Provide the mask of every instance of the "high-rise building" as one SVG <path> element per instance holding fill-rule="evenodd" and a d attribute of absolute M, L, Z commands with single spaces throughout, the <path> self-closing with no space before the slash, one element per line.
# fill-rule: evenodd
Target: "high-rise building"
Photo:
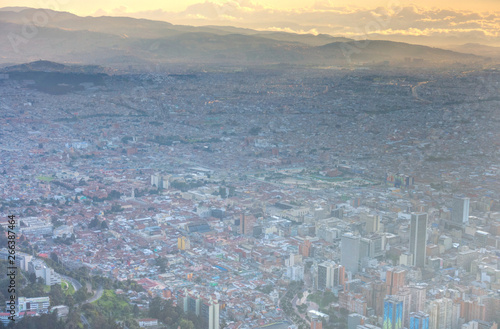
<path fill-rule="evenodd" d="M 299 245 L 299 254 L 303 256 L 303 257 L 307 257 L 311 256 L 311 254 L 312 244 L 310 240 L 304 240 L 304 242 Z"/>
<path fill-rule="evenodd" d="M 317 317 L 313 317 L 311 321 L 311 329 L 322 329 L 322 321 L 321 319 Z"/>
<path fill-rule="evenodd" d="M 374 234 L 367 237 L 360 238 L 360 260 L 367 258 L 378 258 L 383 256 L 385 252 L 384 248 L 385 242 L 385 235 Z"/>
<path fill-rule="evenodd" d="M 384 282 L 380 281 L 381 282 L 374 282 L 372 285 L 372 295 L 371 306 L 374 310 L 376 315 L 380 317 L 382 317 L 384 312 L 384 300 L 386 296 L 386 286 Z"/>
<path fill-rule="evenodd" d="M 336 218 L 343 219 L 343 214 L 344 214 L 343 210 L 345 209 L 342 208 L 337 208 L 331 211 L 331 215 Z"/>
<path fill-rule="evenodd" d="M 171 177 L 171 175 L 165 175 L 158 173 L 151 175 L 151 184 L 152 186 L 156 186 L 157 188 L 168 189 L 170 185 L 169 184 Z"/>
<path fill-rule="evenodd" d="M 393 296 L 387 296 L 384 301 L 384 306 L 383 329 L 403 329 L 403 302 Z"/>
<path fill-rule="evenodd" d="M 466 322 L 473 320 L 477 320 L 486 321 L 486 305 L 479 299 L 470 299 L 468 300 L 461 300 L 460 303 L 461 306 L 460 311 L 460 317 L 464 318 Z"/>
<path fill-rule="evenodd" d="M 452 328 L 453 303 L 451 299 L 445 298 L 440 299 L 431 301 L 428 308 L 429 318 L 429 329 L 445 329 Z"/>
<path fill-rule="evenodd" d="M 360 325 L 366 324 L 365 323 L 367 319 L 366 317 L 360 314 L 354 313 L 352 313 L 348 315 L 347 325 L 347 329 L 358 329 L 356 328 Z"/>
<path fill-rule="evenodd" d="M 407 287 L 401 287 L 398 292 L 396 296 L 399 300 L 403 302 L 403 324 L 405 328 L 409 327 L 410 316 L 411 298 L 411 293 L 409 288 Z"/>
<path fill-rule="evenodd" d="M 334 263 L 330 261 L 326 261 L 318 265 L 317 278 L 316 283 L 317 281 L 317 289 L 323 291 L 326 289 L 331 289 L 336 286 L 343 284 L 343 279 L 344 273 L 343 266 Z"/>
<path fill-rule="evenodd" d="M 362 216 L 366 224 L 365 229 L 366 233 L 375 233 L 380 231 L 380 216 L 378 215 L 369 214 L 365 214 Z"/>
<path fill-rule="evenodd" d="M 406 270 L 403 269 L 393 268 L 386 271 L 386 285 L 387 289 L 386 294 L 389 295 L 396 295 L 399 291 L 404 285 L 405 284 Z"/>
<path fill-rule="evenodd" d="M 287 269 L 286 276 L 293 281 L 302 281 L 304 278 L 304 267 L 301 265 L 295 265 L 293 266 L 288 266 Z"/>
<path fill-rule="evenodd" d="M 470 199 L 465 197 L 462 198 L 456 197 L 453 200 L 451 218 L 452 216 L 452 222 L 458 224 L 462 225 L 470 223 L 469 222 L 469 209 Z"/>
<path fill-rule="evenodd" d="M 190 248 L 190 241 L 188 237 L 183 236 L 178 238 L 178 249 L 181 250 L 189 250 Z"/>
<path fill-rule="evenodd" d="M 202 319 L 203 327 L 205 329 L 219 329 L 219 305 L 218 301 L 210 297 L 207 299 L 204 298 L 201 304 L 200 311 L 200 318 Z"/>
<path fill-rule="evenodd" d="M 200 317 L 202 321 L 203 325 L 203 329 L 219 329 L 219 304 L 217 300 L 212 298 L 211 296 L 207 298 L 201 297 L 198 293 L 194 292 L 189 292 L 186 288 L 180 295 L 183 305 L 183 309 L 185 313 L 193 314 Z"/>
<path fill-rule="evenodd" d="M 52 268 L 48 267 L 45 262 L 39 259 L 35 259 L 28 263 L 28 270 L 30 273 L 34 273 L 37 279 L 42 278 L 46 285 L 53 286 L 51 285 L 61 284 L 61 278 L 59 274 L 55 272 Z"/>
<path fill-rule="evenodd" d="M 341 241 L 341 265 L 345 266 L 346 270 L 354 274 L 358 273 L 359 265 L 359 258 L 360 238 L 359 236 L 355 236 L 351 233 L 347 233 L 342 236 Z"/>
<path fill-rule="evenodd" d="M 463 318 L 461 318 L 461 304 L 457 303 L 453 303 L 452 308 L 452 319 L 451 321 L 452 327 L 450 328 L 455 329 L 459 329 L 461 325 L 463 322 Z"/>
<path fill-rule="evenodd" d="M 429 315 L 423 312 L 414 312 L 410 313 L 410 329 L 429 329 Z"/>
<path fill-rule="evenodd" d="M 413 255 L 413 266 L 420 267 L 424 267 L 426 258 L 426 241 L 427 237 L 426 235 L 428 218 L 427 213 L 411 213 L 410 234 L 410 251 Z"/>
<path fill-rule="evenodd" d="M 242 214 L 240 216 L 240 234 L 245 235 L 252 235 L 253 233 L 253 228 L 256 222 L 256 218 L 252 215 Z"/>
<path fill-rule="evenodd" d="M 426 300 L 426 285 L 412 285 L 408 288 L 410 289 L 411 297 L 411 301 L 410 312 L 419 312 L 424 311 Z"/>
<path fill-rule="evenodd" d="M 187 305 L 187 309 L 185 309 L 185 312 L 194 314 L 198 316 L 200 314 L 200 310 L 201 300 L 198 294 L 189 294 L 184 297 L 187 302 L 185 300 L 184 304 L 185 306 Z"/>

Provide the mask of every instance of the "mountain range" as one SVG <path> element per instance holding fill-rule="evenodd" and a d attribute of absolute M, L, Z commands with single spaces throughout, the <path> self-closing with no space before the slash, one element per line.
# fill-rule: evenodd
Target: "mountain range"
<path fill-rule="evenodd" d="M 456 47 L 455 51 L 391 41 L 379 40 L 367 40 L 361 41 L 322 34 L 317 35 L 262 31 L 224 26 L 203 26 L 199 27 L 171 24 L 166 22 L 124 17 L 82 17 L 69 13 L 44 9 L 22 8 L 1 8 L 0 16 L 0 64 L 13 64 L 35 61 L 40 59 L 66 63 L 94 64 L 114 67 L 164 63 L 169 64 L 186 63 L 247 65 L 248 64 L 275 64 L 280 63 L 304 65 L 335 65 L 339 66 L 365 64 L 392 64 L 415 65 L 422 64 L 483 63 L 489 56 L 481 56 L 481 52 L 473 54 L 467 47 Z"/>

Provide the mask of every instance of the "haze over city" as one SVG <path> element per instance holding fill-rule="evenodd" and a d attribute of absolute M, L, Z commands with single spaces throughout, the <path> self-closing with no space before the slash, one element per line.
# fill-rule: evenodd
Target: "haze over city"
<path fill-rule="evenodd" d="M 225 1 L 140 1 L 0 0 L 0 303 L 0 326 L 16 329 L 176 329 L 498 329 L 500 315 L 500 4 L 496 1 Z"/>

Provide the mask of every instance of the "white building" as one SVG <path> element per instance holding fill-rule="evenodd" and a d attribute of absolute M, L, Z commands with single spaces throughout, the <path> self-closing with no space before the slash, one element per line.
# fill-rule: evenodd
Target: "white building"
<path fill-rule="evenodd" d="M 50 285 L 61 284 L 61 277 L 53 269 L 49 267 L 41 260 L 36 259 L 30 262 L 28 267 L 28 271 L 35 274 L 37 279 L 40 278 L 44 279 L 45 285 Z"/>

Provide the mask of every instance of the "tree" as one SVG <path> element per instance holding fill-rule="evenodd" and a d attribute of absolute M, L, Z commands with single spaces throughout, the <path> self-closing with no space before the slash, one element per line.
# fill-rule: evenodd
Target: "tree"
<path fill-rule="evenodd" d="M 259 134 L 262 129 L 261 127 L 252 127 L 249 131 L 250 135 L 251 135 L 255 136 Z"/>
<path fill-rule="evenodd" d="M 118 199 L 120 198 L 122 194 L 119 192 L 115 190 L 112 190 L 108 195 L 107 199 L 110 200 L 114 199 Z"/>
<path fill-rule="evenodd" d="M 75 292 L 74 296 L 73 296 L 77 303 L 80 303 L 84 301 L 89 297 L 90 293 L 88 292 L 86 287 L 82 287 L 82 288 Z"/>
<path fill-rule="evenodd" d="M 61 285 L 57 284 L 51 286 L 49 296 L 52 304 L 55 305 L 60 305 L 64 303 L 65 299 L 65 297 L 61 287 Z"/>
<path fill-rule="evenodd" d="M 219 194 L 221 197 L 221 198 L 225 199 L 227 197 L 226 192 L 226 188 L 221 186 L 220 188 L 219 186 Z"/>
<path fill-rule="evenodd" d="M 133 319 L 126 319 L 124 322 L 125 326 L 130 329 L 139 329 L 141 328 L 138 323 L 138 322 Z"/>
<path fill-rule="evenodd" d="M 54 252 L 53 251 L 50 255 L 50 257 L 54 262 L 58 262 L 59 261 L 58 258 L 57 254 Z"/>
<path fill-rule="evenodd" d="M 34 272 L 32 272 L 28 274 L 28 279 L 30 283 L 35 284 L 37 280 L 36 275 Z"/>
<path fill-rule="evenodd" d="M 156 259 L 156 265 L 159 266 L 159 272 L 164 273 L 166 271 L 166 267 L 168 263 L 167 259 L 161 256 Z"/>
<path fill-rule="evenodd" d="M 123 208 L 118 204 L 114 204 L 113 206 L 112 204 L 111 211 L 112 212 L 119 212 L 123 211 Z"/>
<path fill-rule="evenodd" d="M 162 300 L 160 297 L 159 297 L 152 298 L 154 299 L 150 301 L 149 308 L 149 316 L 153 318 L 160 318 L 161 313 L 162 309 Z"/>
<path fill-rule="evenodd" d="M 182 329 L 194 329 L 194 325 L 192 321 L 185 319 L 181 319 L 181 321 L 179 323 L 179 327 Z"/>
<path fill-rule="evenodd" d="M 98 216 L 94 216 L 94 217 L 91 222 L 90 222 L 88 226 L 89 228 L 98 227 L 100 223 L 100 222 L 97 217 Z"/>
<path fill-rule="evenodd" d="M 68 306 L 70 308 L 74 306 L 75 302 L 75 301 L 72 295 L 67 295 L 65 299 L 64 304 Z"/>
<path fill-rule="evenodd" d="M 140 313 L 140 312 L 139 308 L 137 304 L 134 304 L 133 309 L 133 313 L 134 317 L 138 317 Z"/>
<path fill-rule="evenodd" d="M 70 308 L 70 310 L 67 316 L 66 322 L 64 324 L 64 328 L 69 329 L 77 329 L 81 328 L 80 325 L 80 316 L 79 312 L 77 312 Z"/>

